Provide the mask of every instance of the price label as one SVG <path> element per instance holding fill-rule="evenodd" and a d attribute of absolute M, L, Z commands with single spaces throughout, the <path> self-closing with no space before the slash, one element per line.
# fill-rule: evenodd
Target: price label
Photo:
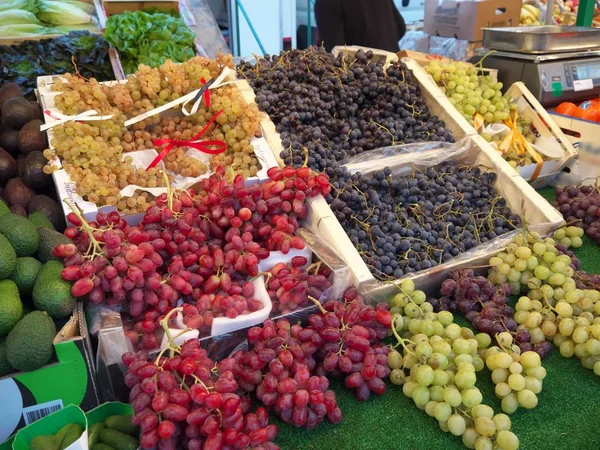
<path fill-rule="evenodd" d="M 591 79 L 586 79 L 584 80 L 574 80 L 573 82 L 574 90 L 577 91 L 589 90 L 593 89 L 593 80 Z"/>

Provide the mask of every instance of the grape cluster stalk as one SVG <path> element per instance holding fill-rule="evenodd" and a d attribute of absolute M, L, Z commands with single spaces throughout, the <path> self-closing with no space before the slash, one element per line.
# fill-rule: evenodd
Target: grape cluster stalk
<path fill-rule="evenodd" d="M 74 281 L 72 292 L 75 297 L 87 297 L 90 303 L 124 307 L 133 318 L 134 326 L 128 334 L 134 345 L 140 345 L 149 350 L 156 348 L 163 334 L 159 321 L 183 299 L 183 322 L 189 329 L 198 329 L 201 335 L 209 335 L 214 317 L 234 318 L 263 308 L 262 302 L 257 299 L 251 278 L 259 275 L 258 263 L 269 256 L 271 251 L 280 251 L 286 255 L 291 249 L 304 249 L 305 242 L 294 234 L 307 214 L 306 199 L 330 191 L 327 175 L 313 173 L 307 168 L 286 167 L 269 169 L 269 180 L 261 184 L 247 185 L 240 174 L 230 183 L 221 169 L 192 189 L 185 191 L 172 191 L 159 197 L 156 205 L 148 208 L 139 226 L 129 226 L 117 213 L 99 214 L 94 222 L 87 223 L 75 207 L 68 218 L 71 225 L 65 231 L 65 235 L 73 240 L 73 244 L 58 246 L 53 252 L 64 261 L 63 279 Z M 316 288 L 326 286 L 325 276 L 312 274 L 309 278 Z M 297 279 L 298 286 L 288 286 L 286 278 L 286 287 L 300 289 L 307 280 Z M 274 293 L 285 300 L 287 295 Z"/>

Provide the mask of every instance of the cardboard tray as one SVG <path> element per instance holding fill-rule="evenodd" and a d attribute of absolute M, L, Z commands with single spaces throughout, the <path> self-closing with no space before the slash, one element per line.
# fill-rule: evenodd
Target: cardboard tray
<path fill-rule="evenodd" d="M 24 41 L 31 40 L 38 40 L 56 38 L 65 34 L 48 34 L 46 35 L 37 35 L 8 37 L 4 37 L 0 38 L 0 45 L 12 45 L 17 44 Z M 95 8 L 95 16 L 98 22 L 99 34 L 101 34 L 105 28 L 106 24 L 106 16 L 104 10 L 101 5 L 99 0 L 79 0 L 88 3 L 93 4 Z"/>

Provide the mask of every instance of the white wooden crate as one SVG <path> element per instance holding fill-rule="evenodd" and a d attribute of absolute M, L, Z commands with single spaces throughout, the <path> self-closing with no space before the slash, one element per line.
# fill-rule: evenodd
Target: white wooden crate
<path fill-rule="evenodd" d="M 98 212 L 107 213 L 117 209 L 109 206 L 103 206 L 99 208 L 94 204 L 86 201 L 77 194 L 76 185 L 70 179 L 66 172 L 61 168 L 52 174 L 58 196 L 61 200 L 68 199 L 79 206 L 83 213 L 86 220 L 90 221 L 94 220 Z M 47 124 L 57 121 L 51 114 L 55 109 L 55 97 L 60 92 L 52 91 L 51 87 L 58 75 L 38 77 L 38 85 L 37 92 L 38 98 L 44 112 L 44 119 Z M 260 163 L 261 168 L 257 175 L 246 180 L 250 184 L 257 183 L 268 178 L 267 173 L 269 168 L 276 167 L 278 163 L 264 138 L 260 137 L 252 140 L 255 155 Z M 245 80 L 238 80 L 236 84 L 245 101 L 254 104 L 254 92 Z M 143 218 L 143 213 L 124 216 L 125 220 L 131 225 L 136 225 Z M 72 210 L 62 201 L 63 211 L 66 217 Z M 125 83 L 124 80 L 106 82 L 100 84 Z M 49 143 L 52 138 L 52 128 L 47 131 Z M 211 175 L 209 171 L 205 176 Z"/>

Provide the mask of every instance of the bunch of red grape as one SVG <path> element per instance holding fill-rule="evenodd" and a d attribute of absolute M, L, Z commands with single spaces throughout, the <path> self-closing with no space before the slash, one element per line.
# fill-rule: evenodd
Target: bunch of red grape
<path fill-rule="evenodd" d="M 140 446 L 147 450 L 157 446 L 161 450 L 181 448 L 192 450 L 232 450 L 236 449 L 275 450 L 280 448 L 273 443 L 278 431 L 276 425 L 268 424 L 268 412 L 262 407 L 250 414 L 250 398 L 242 395 L 232 371 L 215 371 L 215 364 L 199 346 L 198 340 L 190 340 L 183 344 L 177 353 L 167 357 L 161 355 L 153 362 L 148 360 L 148 352 L 142 351 L 135 354 L 127 353 L 122 358 L 128 369 L 125 381 L 131 389 L 129 399 L 135 411 L 134 423 L 140 427 Z"/>
<path fill-rule="evenodd" d="M 185 304 L 183 315 L 185 325 L 207 335 L 216 316 L 232 318 L 263 308 L 262 303 L 254 297 L 254 288 L 249 279 L 259 274 L 258 262 L 268 257 L 272 249 L 287 253 L 291 248 L 302 249 L 306 244 L 294 234 L 307 214 L 306 201 L 308 197 L 330 193 L 327 175 L 312 173 L 308 168 L 270 168 L 269 180 L 262 184 L 247 185 L 239 175 L 230 183 L 221 167 L 193 190 L 164 194 L 157 199 L 157 205 L 148 208 L 139 226 L 128 226 L 116 213 L 98 214 L 95 222 L 86 223 L 77 210 L 67 216 L 71 225 L 65 232 L 75 243 L 56 247 L 55 254 L 65 260 L 64 278 L 75 282 L 72 291 L 76 297 L 87 296 L 92 303 L 126 307 L 136 323 L 130 337 L 136 344 L 141 333 L 143 346 L 148 349 L 155 348 L 161 332 L 158 323 L 182 298 Z"/>
<path fill-rule="evenodd" d="M 583 185 L 579 186 L 555 187 L 556 199 L 554 204 L 564 217 L 567 223 L 582 227 L 588 237 L 600 245 L 600 191 L 597 187 L 588 185 Z"/>
<path fill-rule="evenodd" d="M 477 331 L 485 333 L 493 337 L 502 332 L 509 332 L 522 352 L 534 350 L 535 346 L 531 342 L 530 333 L 525 329 L 517 329 L 518 325 L 514 318 L 514 311 L 508 304 L 508 297 L 511 293 L 511 288 L 506 284 L 496 286 L 483 276 L 476 276 L 471 269 L 465 270 L 456 270 L 451 273 L 449 278 L 444 281 L 440 287 L 440 299 L 428 299 L 436 311 L 449 311 L 453 313 L 461 312 Z"/>
<path fill-rule="evenodd" d="M 309 296 L 319 300 L 325 290 L 332 286 L 330 279 L 332 274 L 331 270 L 327 267 L 318 263 L 314 268 L 310 267 L 304 270 L 303 266 L 307 264 L 306 258 L 302 256 L 297 256 L 292 258 L 290 263 L 279 263 L 269 270 L 270 277 L 268 279 L 266 287 L 272 303 L 273 313 L 279 313 L 286 314 L 307 306 L 311 303 Z"/>

